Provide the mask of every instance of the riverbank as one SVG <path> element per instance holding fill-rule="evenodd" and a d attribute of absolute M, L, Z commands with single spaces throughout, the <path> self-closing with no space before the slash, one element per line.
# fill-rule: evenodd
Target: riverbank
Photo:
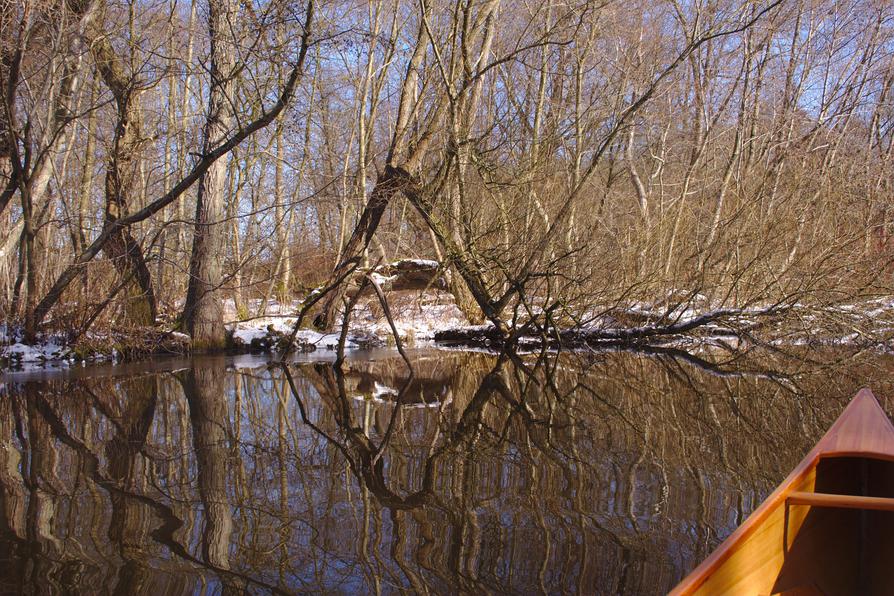
<path fill-rule="evenodd" d="M 845 304 L 814 306 L 802 304 L 774 305 L 746 308 L 719 308 L 696 298 L 669 305 L 666 301 L 649 304 L 639 303 L 595 309 L 577 324 L 548 335 L 520 325 L 511 340 L 525 349 L 547 348 L 582 349 L 621 345 L 687 346 L 709 344 L 734 349 L 749 345 L 822 347 L 829 346 L 850 346 L 888 349 L 894 337 L 894 298 L 877 298 Z M 34 344 L 23 343 L 21 333 L 3 323 L 0 327 L 0 371 L 69 366 L 95 362 L 121 362 L 137 360 L 161 354 L 189 354 L 190 336 L 171 329 L 111 329 L 87 332 L 72 340 L 63 333 L 43 335 Z M 470 325 L 448 292 L 442 289 L 414 290 L 389 289 L 388 300 L 394 326 L 404 347 L 444 346 L 461 349 L 498 350 L 507 342 L 493 325 Z M 247 305 L 257 315 L 235 321 L 237 309 L 231 301 L 225 305 L 228 334 L 227 354 L 259 354 L 281 352 L 287 346 L 297 320 L 298 303 L 252 302 Z M 375 296 L 360 297 L 351 317 L 345 344 L 346 351 L 395 347 L 394 333 Z M 296 331 L 290 350 L 298 353 L 337 351 L 340 333 L 301 328 Z"/>
<path fill-rule="evenodd" d="M 64 333 L 45 333 L 32 343 L 25 343 L 21 331 L 3 324 L 0 328 L 0 370 L 22 370 L 27 368 L 60 367 L 97 362 L 123 362 L 142 359 L 156 355 L 186 354 L 190 352 L 190 337 L 178 331 L 164 328 L 110 329 L 87 332 L 73 339 Z M 393 322 L 403 344 L 411 347 L 431 345 L 437 333 L 449 329 L 468 328 L 468 321 L 455 304 L 452 295 L 440 288 L 422 292 L 411 290 L 389 290 L 388 302 Z M 257 299 L 246 305 L 256 315 L 239 321 L 235 304 L 230 300 L 224 303 L 228 340 L 225 354 L 256 354 L 282 351 L 292 335 L 297 319 L 293 313 L 299 309 L 299 303 L 282 304 L 272 300 L 263 305 Z M 375 296 L 360 298 L 352 314 L 344 349 L 355 350 L 393 347 L 395 343 L 392 329 Z M 323 333 L 302 327 L 295 332 L 291 351 L 303 353 L 318 351 L 336 352 L 341 332 Z M 306 317 L 303 324 L 308 325 L 311 318 Z"/>

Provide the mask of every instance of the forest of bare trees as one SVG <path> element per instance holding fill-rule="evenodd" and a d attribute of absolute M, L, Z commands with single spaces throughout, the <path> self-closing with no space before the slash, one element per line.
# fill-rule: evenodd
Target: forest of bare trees
<path fill-rule="evenodd" d="M 302 301 L 315 288 L 334 288 L 317 304 L 317 326 L 332 327 L 342 294 L 336 283 L 367 267 L 405 257 L 435 259 L 448 272 L 455 301 L 472 322 L 488 321 L 505 333 L 521 320 L 559 327 L 580 325 L 612 305 L 682 295 L 721 308 L 840 302 L 890 293 L 894 119 L 894 4 L 869 0 L 665 0 L 541 2 L 486 0 L 260 1 L 208 0 L 0 0 L 0 315 L 32 339 L 42 331 L 161 325 L 189 332 L 196 348 L 213 349 L 225 345 L 224 302 L 232 302 L 238 317 L 253 316 L 251 304 Z"/>

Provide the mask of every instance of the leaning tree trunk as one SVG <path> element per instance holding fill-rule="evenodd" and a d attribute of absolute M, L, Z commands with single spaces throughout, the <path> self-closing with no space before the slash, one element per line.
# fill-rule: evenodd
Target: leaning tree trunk
<path fill-rule="evenodd" d="M 414 49 L 401 84 L 396 123 L 394 127 L 384 170 L 379 176 L 352 234 L 341 253 L 341 258 L 330 277 L 334 282 L 342 279 L 360 264 L 363 253 L 368 247 L 391 200 L 398 193 L 406 194 L 415 182 L 409 173 L 418 169 L 429 145 L 442 126 L 442 121 L 452 100 L 450 92 L 444 92 L 437 98 L 426 122 L 413 122 L 418 105 L 418 80 L 430 39 L 426 23 L 428 9 L 424 8 Z M 492 16 L 500 2 L 491 2 L 484 7 L 472 27 L 475 31 L 466 31 L 474 47 L 481 38 L 483 42 L 476 55 L 476 64 L 481 62 L 490 50 L 490 41 L 481 37 L 492 25 Z M 331 291 L 313 322 L 317 328 L 326 329 L 333 317 L 334 307 L 341 298 L 342 289 Z M 458 301 L 468 307 L 474 319 L 479 318 L 472 308 L 466 290 L 454 288 Z M 460 278 L 468 283 L 470 274 L 474 273 L 470 267 L 454 263 Z M 483 284 L 476 282 L 477 288 L 468 288 L 477 303 L 481 304 Z M 470 105 L 476 105 L 481 82 L 475 84 Z M 447 238 L 451 254 L 457 258 L 461 256 L 454 250 L 458 245 Z M 494 310 L 489 306 L 481 308 L 486 318 L 490 318 Z M 432 212 L 420 213 L 428 224 L 431 220 Z M 432 229 L 439 239 L 445 239 L 441 230 Z M 418 210 L 422 204 L 409 200 Z M 409 135 L 412 129 L 414 137 L 411 142 Z"/>
<path fill-rule="evenodd" d="M 226 229 L 222 222 L 225 214 L 226 180 L 227 163 L 218 159 L 199 180 L 195 226 L 188 289 L 183 318 L 186 328 L 191 335 L 193 349 L 203 350 L 225 348 L 226 338 L 220 294 L 223 277 L 223 258 L 226 242 Z M 237 22 L 237 5 L 230 0 L 209 0 L 209 27 L 211 50 L 211 81 L 208 114 L 204 136 L 204 148 L 206 152 L 226 138 L 234 119 L 233 109 L 230 100 L 235 87 L 233 75 L 235 69 L 236 45 L 232 30 Z"/>
<path fill-rule="evenodd" d="M 393 167 L 387 164 L 384 170 L 377 180 L 359 220 L 342 252 L 343 257 L 333 271 L 331 278 L 336 281 L 347 275 L 361 263 L 363 252 L 369 245 L 383 215 L 392 198 L 401 190 L 404 182 Z M 331 320 L 336 302 L 340 299 L 342 294 L 335 290 L 325 299 L 320 312 L 313 322 L 318 329 L 327 329 Z"/>
<path fill-rule="evenodd" d="M 126 216 L 134 178 L 133 174 L 140 157 L 141 135 L 140 128 L 141 114 L 139 98 L 139 84 L 134 74 L 128 72 L 123 61 L 111 44 L 104 28 L 104 3 L 100 3 L 98 11 L 89 18 L 85 30 L 85 37 L 104 82 L 111 90 L 116 102 L 118 118 L 112 147 L 109 153 L 105 181 L 106 203 L 104 229 L 110 232 L 109 239 L 102 250 L 112 262 L 124 284 L 121 294 L 125 297 L 125 311 L 126 323 L 134 325 L 154 325 L 156 316 L 156 303 L 150 275 L 141 248 L 127 226 L 118 226 L 118 220 Z"/>
<path fill-rule="evenodd" d="M 124 284 L 121 293 L 125 300 L 126 322 L 131 325 L 146 326 L 154 325 L 156 317 L 156 303 L 149 270 L 140 246 L 127 227 L 117 226 L 117 220 L 126 214 L 129 193 L 133 183 L 133 170 L 136 162 L 139 142 L 139 110 L 131 93 L 119 102 L 119 119 L 112 152 L 109 159 L 105 181 L 106 202 L 104 228 L 109 228 L 113 231 L 103 250 L 113 264 Z"/>

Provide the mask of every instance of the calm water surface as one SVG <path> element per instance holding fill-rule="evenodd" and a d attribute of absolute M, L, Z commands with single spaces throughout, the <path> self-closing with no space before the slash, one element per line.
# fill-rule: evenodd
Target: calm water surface
<path fill-rule="evenodd" d="M 873 353 L 750 354 L 735 358 L 723 353 L 630 353 L 511 358 L 459 352 L 414 352 L 413 373 L 392 353 L 366 354 L 350 360 L 341 376 L 326 362 L 293 363 L 286 367 L 249 359 L 209 358 L 0 376 L 0 592 L 162 594 L 231 593 L 422 594 L 659 594 L 667 591 L 742 521 L 814 444 L 859 386 L 870 385 L 891 412 L 893 358 Z"/>

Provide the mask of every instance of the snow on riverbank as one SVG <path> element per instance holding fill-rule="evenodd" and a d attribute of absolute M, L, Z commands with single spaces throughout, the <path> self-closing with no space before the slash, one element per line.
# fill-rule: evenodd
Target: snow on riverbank
<path fill-rule="evenodd" d="M 580 317 L 578 326 L 571 325 L 561 333 L 563 345 L 576 346 L 628 341 L 687 346 L 701 342 L 721 342 L 726 346 L 760 344 L 783 346 L 874 346 L 887 348 L 894 336 L 894 298 L 888 297 L 824 306 L 800 304 L 753 306 L 741 309 L 714 305 L 703 295 L 673 291 L 664 299 L 653 303 L 635 302 L 603 308 L 592 308 L 589 315 Z M 438 340 L 467 348 L 495 346 L 501 342 L 491 324 L 471 326 L 446 291 L 388 291 L 388 302 L 401 340 L 411 346 Z M 376 296 L 361 297 L 352 315 L 346 347 L 351 349 L 394 344 L 392 332 Z M 257 351 L 281 349 L 283 339 L 290 334 L 295 321 L 294 317 L 266 317 L 233 324 L 234 344 Z M 296 337 L 295 350 L 336 349 L 338 334 L 324 334 L 301 329 Z M 540 337 L 519 338 L 523 345 L 540 345 Z M 279 305 L 269 304 L 267 312 L 280 311 Z"/>
<path fill-rule="evenodd" d="M 58 339 L 54 338 L 45 342 L 34 345 L 26 345 L 20 341 L 4 346 L 0 350 L 0 357 L 6 358 L 12 362 L 25 363 L 30 363 L 63 360 L 70 354 L 70 350 L 66 347 L 60 344 Z"/>
<path fill-rule="evenodd" d="M 0 370 L 26 370 L 48 368 L 64 368 L 78 364 L 85 365 L 89 363 L 108 362 L 114 363 L 152 354 L 182 354 L 188 352 L 190 338 L 186 334 L 158 329 L 121 330 L 101 332 L 90 331 L 81 335 L 73 345 L 63 333 L 43 334 L 33 343 L 25 343 L 20 330 L 14 330 L 3 324 L 0 328 Z"/>
<path fill-rule="evenodd" d="M 690 296 L 678 301 L 638 302 L 591 309 L 561 334 L 568 346 L 630 341 L 688 346 L 702 342 L 719 341 L 728 346 L 759 344 L 782 346 L 843 347 L 854 346 L 890 349 L 894 343 L 894 296 L 822 306 L 795 304 L 781 308 L 755 307 L 741 309 L 716 307 L 701 295 Z M 179 333 L 155 329 L 84 334 L 75 345 L 68 345 L 63 335 L 48 335 L 31 346 L 22 341 L 21 333 L 0 322 L 0 369 L 22 369 L 67 366 L 75 362 L 110 361 L 115 362 L 153 353 L 186 353 L 189 349 L 189 336 Z M 386 290 L 389 309 L 400 338 L 406 347 L 425 347 L 440 339 L 462 348 L 496 346 L 492 325 L 471 326 L 448 292 L 430 286 L 425 290 Z M 294 327 L 299 301 L 284 304 L 254 300 L 244 306 L 257 315 L 238 322 L 234 303 L 225 304 L 226 327 L 231 334 L 231 346 L 238 352 L 266 353 L 282 350 Z M 351 316 L 346 348 L 352 350 L 394 346 L 393 333 L 376 295 L 371 292 L 361 296 Z M 307 328 L 298 330 L 293 347 L 294 352 L 334 352 L 338 346 L 339 332 L 321 333 Z M 520 341 L 540 345 L 538 337 L 527 337 Z M 342 319 L 342 312 L 334 317 L 336 328 Z M 308 326 L 312 318 L 309 314 L 303 325 Z"/>
<path fill-rule="evenodd" d="M 403 259 L 378 267 L 367 274 L 386 294 L 395 329 L 402 342 L 410 346 L 432 340 L 438 331 L 468 325 L 468 321 L 456 305 L 452 295 L 447 290 L 447 276 L 437 261 L 414 259 Z M 284 348 L 296 323 L 295 313 L 302 307 L 298 300 L 286 305 L 272 301 L 250 300 L 239 309 L 233 301 L 228 301 L 224 307 L 234 347 L 254 351 L 270 351 Z M 376 294 L 369 287 L 363 288 L 355 280 L 344 287 L 347 293 L 363 292 L 351 314 L 346 348 L 350 349 L 395 344 L 394 334 Z M 338 343 L 338 332 L 322 333 L 303 328 L 295 334 L 294 350 L 309 351 L 321 349 L 336 350 Z M 334 325 L 337 329 L 344 314 L 338 312 L 334 318 Z M 255 315 L 237 321 L 240 310 Z M 307 326 L 312 317 L 308 316 L 303 326 Z"/>
<path fill-rule="evenodd" d="M 398 334 L 403 342 L 411 346 L 424 342 L 430 342 L 439 330 L 469 325 L 468 321 L 455 304 L 450 294 L 439 291 L 431 291 L 420 294 L 415 292 L 392 292 L 388 298 L 389 306 Z M 282 342 L 291 335 L 296 319 L 292 316 L 264 316 L 229 324 L 235 347 L 262 351 L 280 347 Z M 353 349 L 394 344 L 393 332 L 375 296 L 362 298 L 352 313 L 346 345 L 346 349 Z M 323 349 L 336 350 L 340 333 L 321 333 L 308 329 L 300 329 L 296 335 L 294 348 L 299 351 L 307 351 Z M 278 305 L 270 304 L 266 312 L 283 312 Z"/>
<path fill-rule="evenodd" d="M 283 318 L 261 317 L 245 322 L 236 323 L 230 327 L 234 347 L 250 349 L 254 351 L 270 351 L 291 335 L 296 319 L 289 317 Z M 338 348 L 339 334 L 333 333 L 321 333 L 306 329 L 299 329 L 295 337 L 295 348 L 300 351 L 312 351 L 318 349 L 334 350 Z M 360 347 L 362 340 L 354 334 L 349 334 L 346 343 L 346 349 L 354 349 Z"/>

